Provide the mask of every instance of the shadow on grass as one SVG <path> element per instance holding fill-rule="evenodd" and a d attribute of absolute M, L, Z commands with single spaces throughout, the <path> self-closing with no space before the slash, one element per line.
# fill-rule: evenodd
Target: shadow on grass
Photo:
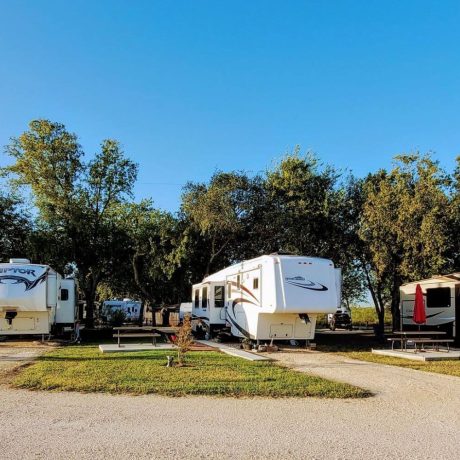
<path fill-rule="evenodd" d="M 323 352 L 330 352 L 334 353 L 339 352 L 369 352 L 373 348 L 382 348 L 382 341 L 378 340 L 375 335 L 371 333 L 357 334 L 350 334 L 338 332 L 331 334 L 317 334 L 315 338 L 317 345 L 317 350 Z"/>

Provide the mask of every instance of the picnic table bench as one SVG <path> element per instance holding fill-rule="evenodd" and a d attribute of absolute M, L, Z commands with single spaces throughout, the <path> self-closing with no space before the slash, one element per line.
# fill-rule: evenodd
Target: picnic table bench
<path fill-rule="evenodd" d="M 439 346 L 444 343 L 447 347 L 447 351 L 449 351 L 449 344 L 455 340 L 434 336 L 442 336 L 447 333 L 443 331 L 394 331 L 393 333 L 397 337 L 390 337 L 386 339 L 391 342 L 393 351 L 394 347 L 394 342 L 399 341 L 401 344 L 401 350 L 407 350 L 407 344 L 412 342 L 415 346 L 415 352 L 418 352 L 417 344 L 421 345 L 421 350 L 423 350 L 425 344 L 432 344 L 435 350 L 439 351 Z"/>
<path fill-rule="evenodd" d="M 121 338 L 143 338 L 148 337 L 152 339 L 152 345 L 156 347 L 156 339 L 162 335 L 155 332 L 155 328 L 151 327 L 143 327 L 128 326 L 124 327 L 116 327 L 112 329 L 117 332 L 112 336 L 117 339 L 118 347 L 121 347 Z"/>

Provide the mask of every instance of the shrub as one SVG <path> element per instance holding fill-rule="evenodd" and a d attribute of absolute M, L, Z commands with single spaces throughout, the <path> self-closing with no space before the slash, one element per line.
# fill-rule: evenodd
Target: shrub
<path fill-rule="evenodd" d="M 176 338 L 175 343 L 178 348 L 178 364 L 181 366 L 185 364 L 185 354 L 189 351 L 191 346 L 193 342 L 192 330 L 191 321 L 190 315 L 185 315 L 182 325 L 179 330 Z"/>
<path fill-rule="evenodd" d="M 119 309 L 115 309 L 117 310 L 112 311 L 110 318 L 110 323 L 113 327 L 117 327 L 122 326 L 126 319 L 126 315 L 124 311 Z"/>

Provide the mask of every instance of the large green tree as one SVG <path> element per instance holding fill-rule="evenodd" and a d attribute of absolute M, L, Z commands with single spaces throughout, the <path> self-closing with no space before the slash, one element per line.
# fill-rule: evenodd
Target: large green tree
<path fill-rule="evenodd" d="M 109 139 L 102 142 L 100 151 L 89 162 L 84 162 L 84 154 L 76 135 L 67 131 L 64 125 L 46 120 L 35 120 L 30 123 L 28 130 L 13 140 L 6 150 L 14 160 L 13 164 L 3 170 L 11 175 L 16 183 L 30 187 L 38 210 L 47 232 L 55 236 L 59 235 L 60 247 L 56 248 L 75 270 L 81 288 L 84 293 L 87 306 L 87 323 L 90 327 L 93 323 L 94 302 L 98 284 L 111 273 L 113 267 L 122 257 L 125 244 L 123 240 L 124 233 L 117 230 L 113 212 L 117 205 L 130 197 L 137 174 L 137 166 L 125 157 L 118 142 Z"/>
<path fill-rule="evenodd" d="M 247 174 L 239 172 L 217 172 L 211 178 L 208 184 L 200 183 L 188 183 L 184 189 L 181 208 L 183 219 L 191 226 L 191 232 L 195 231 L 200 235 L 202 254 L 206 262 L 203 276 L 224 267 L 230 263 L 241 258 L 244 246 L 247 239 L 254 205 L 259 190 L 257 186 L 258 178 L 252 179 Z"/>
<path fill-rule="evenodd" d="M 368 286 L 373 297 L 382 330 L 384 309 L 386 305 L 390 306 L 393 317 L 393 327 L 399 327 L 399 289 L 402 283 L 431 276 L 445 270 L 449 265 L 449 254 L 451 247 L 448 235 L 449 212 L 448 179 L 439 166 L 429 155 L 414 154 L 395 157 L 395 167 L 389 172 L 383 170 L 368 176 L 363 185 L 364 199 L 361 212 L 360 236 L 363 243 L 363 267 L 368 280 Z"/>
<path fill-rule="evenodd" d="M 364 279 L 356 261 L 357 227 L 358 218 L 357 209 L 353 204 L 356 197 L 356 186 L 351 178 L 343 178 L 340 172 L 329 166 L 323 166 L 316 156 L 310 153 L 303 156 L 297 148 L 293 153 L 287 155 L 267 173 L 264 185 L 263 203 L 258 206 L 255 213 L 254 226 L 258 235 L 256 240 L 265 253 L 281 250 L 297 254 L 328 258 L 333 260 L 336 266 L 342 268 L 343 282 L 342 298 L 348 304 L 362 298 L 364 291 Z"/>
<path fill-rule="evenodd" d="M 127 249 L 130 273 L 126 269 L 122 275 L 125 292 L 136 292 L 142 300 L 153 308 L 161 304 L 179 303 L 189 297 L 190 274 L 185 270 L 187 245 L 186 229 L 179 220 L 170 213 L 156 209 L 150 200 L 144 200 L 139 203 L 128 203 L 120 204 L 117 211 L 117 217 L 119 224 L 126 234 L 128 243 Z M 116 274 L 112 280 L 116 282 Z"/>
<path fill-rule="evenodd" d="M 33 224 L 29 214 L 25 210 L 23 204 L 19 198 L 11 194 L 0 194 L 0 262 L 6 261 L 11 257 L 27 257 L 30 249 L 33 230 Z"/>

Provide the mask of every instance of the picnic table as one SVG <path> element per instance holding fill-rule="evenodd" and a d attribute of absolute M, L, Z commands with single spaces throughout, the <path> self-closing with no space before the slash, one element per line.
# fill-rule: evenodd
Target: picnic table
<path fill-rule="evenodd" d="M 436 331 L 393 331 L 393 334 L 397 337 L 391 337 L 386 339 L 392 343 L 392 351 L 394 348 L 394 342 L 398 340 L 401 344 L 401 350 L 407 350 L 407 343 L 409 342 L 415 344 L 415 352 L 419 351 L 416 344 L 420 344 L 422 351 L 425 344 L 431 344 L 439 352 L 439 344 L 445 343 L 447 347 L 447 351 L 449 351 L 449 345 L 454 340 L 441 337 L 447 334 L 445 331 L 434 330 Z"/>
<path fill-rule="evenodd" d="M 153 326 L 156 332 L 165 336 L 167 340 L 171 341 L 169 337 L 171 335 L 175 334 L 179 331 L 180 327 L 166 326 Z"/>
<path fill-rule="evenodd" d="M 168 334 L 175 334 L 181 328 L 177 327 L 155 326 L 123 326 L 119 327 L 114 327 L 113 330 L 117 332 L 112 336 L 117 339 L 118 347 L 121 347 L 121 338 L 125 337 L 130 338 L 147 337 L 152 338 L 152 345 L 156 346 L 156 339 L 163 335 L 168 336 Z"/>
<path fill-rule="evenodd" d="M 112 336 L 117 339 L 118 347 L 122 347 L 121 342 L 121 338 L 129 338 L 148 337 L 152 339 L 152 345 L 156 347 L 156 339 L 162 336 L 156 332 L 154 327 L 150 326 L 123 326 L 119 327 L 114 327 L 113 330 L 117 332 Z"/>

